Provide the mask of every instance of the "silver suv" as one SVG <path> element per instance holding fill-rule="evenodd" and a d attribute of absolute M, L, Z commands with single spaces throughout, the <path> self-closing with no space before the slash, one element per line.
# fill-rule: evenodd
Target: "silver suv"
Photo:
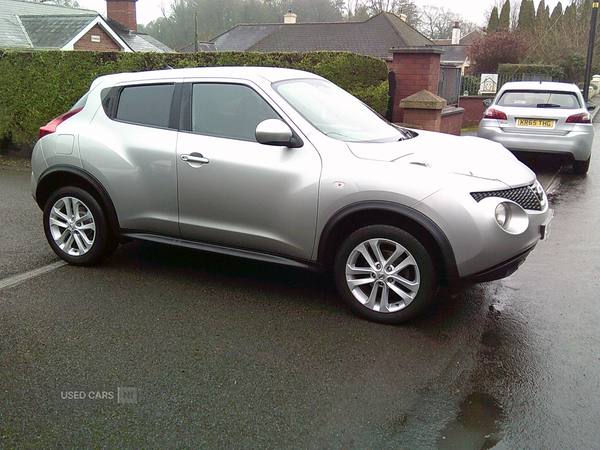
<path fill-rule="evenodd" d="M 186 69 L 110 75 L 95 79 L 89 91 L 70 111 L 42 127 L 32 158 L 32 192 L 43 213 L 44 230 L 52 249 L 71 265 L 93 265 L 112 255 L 120 241 L 133 238 L 323 271 L 330 268 L 342 297 L 354 311 L 371 320 L 395 324 L 416 316 L 430 306 L 439 285 L 451 287 L 505 277 L 512 274 L 544 235 L 553 214 L 536 176 L 501 145 L 482 139 L 403 129 L 388 123 L 355 98 L 321 77 L 306 72 L 273 68 L 233 67 Z"/>

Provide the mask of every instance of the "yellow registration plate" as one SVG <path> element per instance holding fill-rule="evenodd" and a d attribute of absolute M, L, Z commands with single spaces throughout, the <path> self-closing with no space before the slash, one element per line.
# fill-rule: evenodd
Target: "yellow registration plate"
<path fill-rule="evenodd" d="M 526 119 L 522 118 L 517 120 L 517 126 L 537 127 L 552 128 L 554 125 L 554 120 L 548 119 Z"/>

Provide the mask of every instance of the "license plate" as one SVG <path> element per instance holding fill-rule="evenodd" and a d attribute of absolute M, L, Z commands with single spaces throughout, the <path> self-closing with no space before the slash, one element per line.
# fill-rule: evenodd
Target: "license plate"
<path fill-rule="evenodd" d="M 517 120 L 517 126 L 535 127 L 550 128 L 554 127 L 555 121 L 550 119 L 526 119 L 522 118 Z"/>

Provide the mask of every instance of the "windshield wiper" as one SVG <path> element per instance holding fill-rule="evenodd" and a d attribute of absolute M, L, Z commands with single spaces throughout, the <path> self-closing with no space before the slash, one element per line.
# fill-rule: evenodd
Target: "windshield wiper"
<path fill-rule="evenodd" d="M 405 128 L 392 123 L 391 125 L 398 130 L 401 134 L 402 135 L 398 141 L 401 141 L 414 138 L 417 134 L 413 132 L 412 131 Z"/>
<path fill-rule="evenodd" d="M 537 108 L 559 108 L 562 106 L 558 104 L 546 103 L 539 103 L 541 104 L 537 104 Z"/>

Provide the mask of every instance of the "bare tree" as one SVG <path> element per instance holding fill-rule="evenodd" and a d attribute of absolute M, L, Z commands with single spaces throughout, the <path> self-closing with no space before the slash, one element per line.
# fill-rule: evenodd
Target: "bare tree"
<path fill-rule="evenodd" d="M 390 12 L 398 14 L 403 14 L 407 16 L 406 21 L 413 26 L 417 26 L 419 18 L 419 9 L 413 0 L 356 0 L 352 2 L 357 10 L 364 11 L 369 18 L 381 12 Z"/>
<path fill-rule="evenodd" d="M 33 0 L 33 2 L 42 3 L 50 3 L 54 4 L 58 6 L 62 6 L 76 8 L 80 8 L 80 6 L 77 1 L 78 0 Z"/>
<path fill-rule="evenodd" d="M 420 9 L 419 24 L 418 29 L 425 35 L 431 39 L 435 40 L 451 38 L 452 34 L 452 30 L 456 22 L 460 23 L 461 33 L 467 34 L 477 28 L 476 24 L 465 20 L 461 15 L 454 12 L 443 7 L 426 6 Z"/>

